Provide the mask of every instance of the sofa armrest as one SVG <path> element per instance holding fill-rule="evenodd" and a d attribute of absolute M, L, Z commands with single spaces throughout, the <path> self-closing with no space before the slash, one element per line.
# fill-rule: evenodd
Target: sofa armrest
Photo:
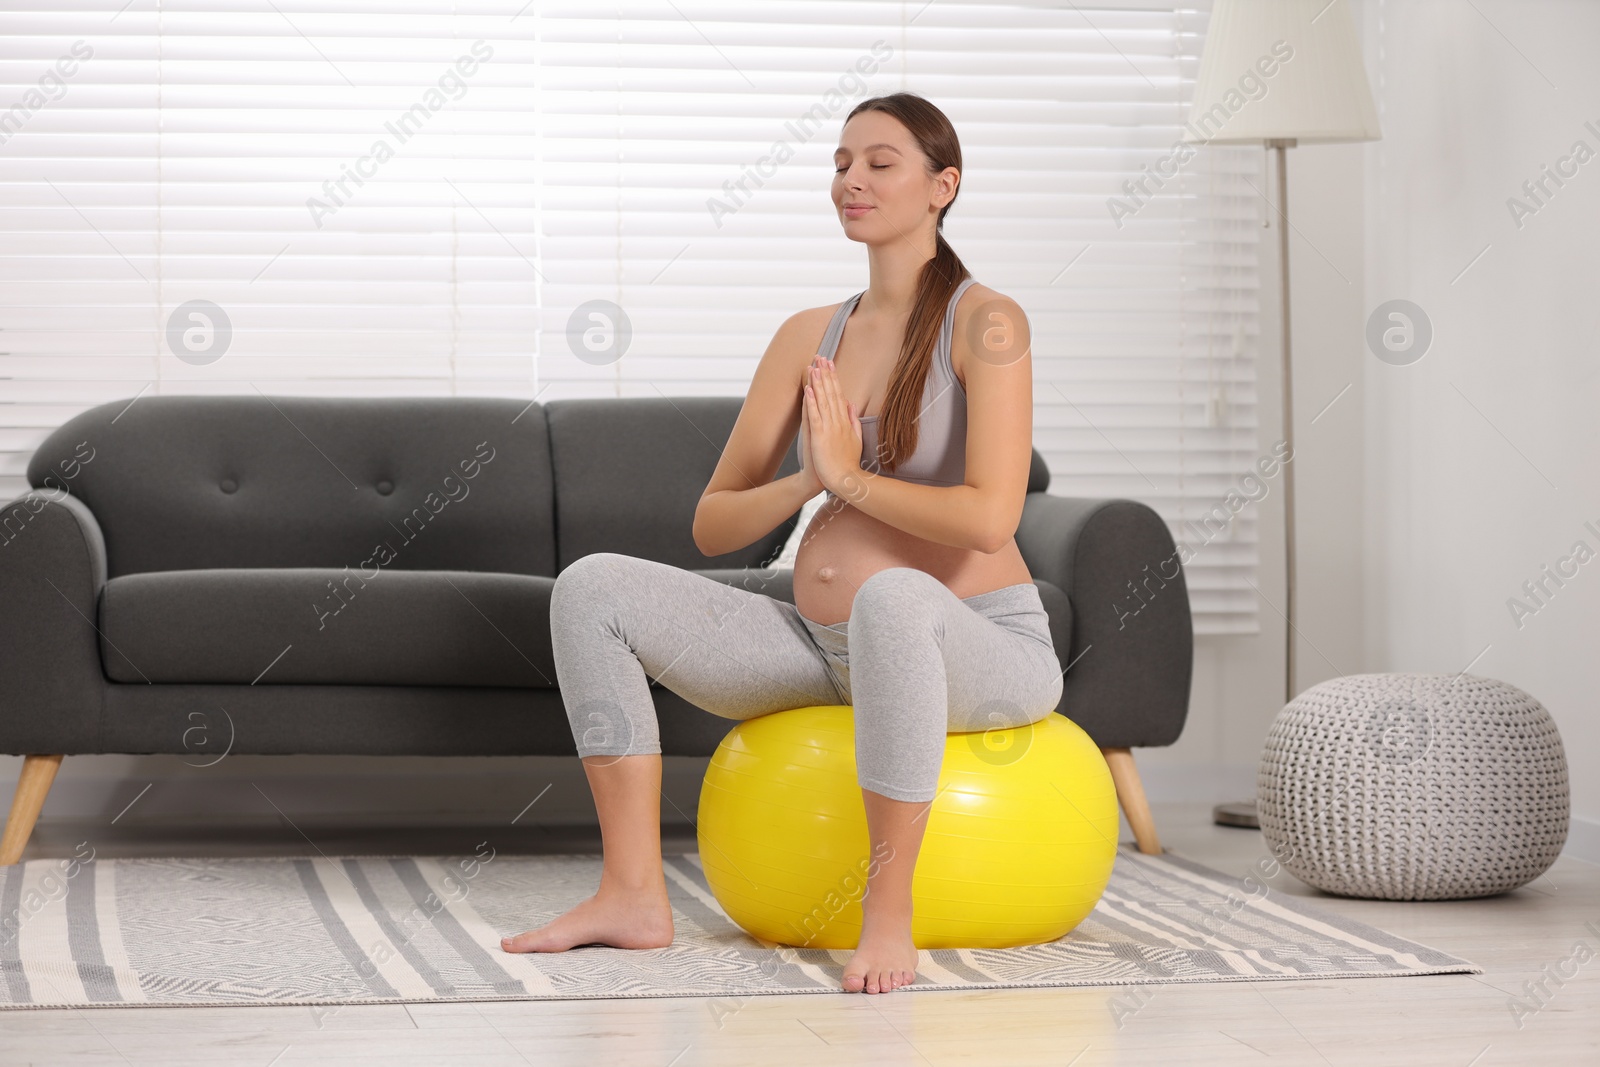
<path fill-rule="evenodd" d="M 107 555 L 100 525 L 91 511 L 71 494 L 31 490 L 0 508 L 0 752 L 16 754 L 67 754 L 96 751 L 101 729 L 104 686 L 97 627 L 100 594 L 107 577 Z"/>
<path fill-rule="evenodd" d="M 1193 634 L 1189 600 L 1177 547 L 1163 519 L 1147 504 L 1131 500 L 1072 498 L 1031 491 L 1027 496 L 1015 540 L 1032 575 L 1062 588 L 1072 605 L 1073 623 L 1061 710 L 1105 749 L 1173 744 L 1181 732 L 1187 715 L 1193 667 Z"/>

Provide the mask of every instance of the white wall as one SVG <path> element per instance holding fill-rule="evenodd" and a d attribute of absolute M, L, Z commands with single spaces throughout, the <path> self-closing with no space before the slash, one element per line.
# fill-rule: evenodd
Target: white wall
<path fill-rule="evenodd" d="M 1600 72 L 1592 60 L 1600 34 L 1600 4 L 1579 0 L 1526 3 L 1368 0 L 1354 5 L 1385 137 L 1368 145 L 1300 146 L 1289 151 L 1300 644 L 1297 691 L 1336 675 L 1378 671 L 1469 672 L 1518 685 L 1551 710 L 1564 739 L 1572 786 L 1571 853 L 1600 862 L 1600 535 L 1600 468 Z M 1167 800 L 1253 796 L 1255 758 L 1282 691 L 1282 498 L 1277 493 L 1262 502 L 1262 635 L 1200 640 L 1189 728 L 1177 746 L 1139 754 L 1153 797 Z M 1429 315 L 1436 335 L 1426 356 L 1408 367 L 1383 364 L 1365 346 L 1367 314 L 1393 297 L 1413 300 Z M 1517 228 L 1506 201 L 1582 139 L 1596 156 Z M 1580 541 L 1597 555 L 1518 627 L 1506 605 L 1526 583 Z M 1274 294 L 1267 292 L 1261 345 L 1262 441 L 1281 433 Z M 1276 230 L 1263 243 L 1263 281 L 1275 278 Z"/>
<path fill-rule="evenodd" d="M 1366 3 L 1365 38 L 1385 136 L 1366 155 L 1367 308 L 1396 297 L 1414 300 L 1430 316 L 1436 336 L 1423 360 L 1401 368 L 1365 359 L 1367 486 L 1365 654 L 1373 669 L 1457 672 L 1478 656 L 1470 673 L 1501 679 L 1526 690 L 1553 713 L 1563 736 L 1572 777 L 1575 852 L 1600 859 L 1600 732 L 1595 715 L 1600 689 L 1600 562 L 1590 562 L 1518 628 L 1506 602 L 1581 539 L 1598 553 L 1600 521 L 1600 450 L 1595 417 L 1600 401 L 1600 361 L 1595 340 L 1600 322 L 1600 158 L 1590 161 L 1518 229 L 1506 201 L 1581 139 L 1600 153 L 1600 71 L 1592 59 L 1600 33 L 1600 4 L 1578 0 L 1532 2 L 1422 3 Z"/>

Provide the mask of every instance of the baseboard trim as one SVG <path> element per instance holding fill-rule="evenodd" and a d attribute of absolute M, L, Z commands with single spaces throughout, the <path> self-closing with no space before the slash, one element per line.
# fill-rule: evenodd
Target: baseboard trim
<path fill-rule="evenodd" d="M 1574 817 L 1570 820 L 1567 839 L 1562 853 L 1563 857 L 1575 858 L 1600 865 L 1600 822 Z"/>

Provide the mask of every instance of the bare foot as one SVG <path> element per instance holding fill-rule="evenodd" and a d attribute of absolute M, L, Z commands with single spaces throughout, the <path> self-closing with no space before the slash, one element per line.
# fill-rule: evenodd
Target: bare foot
<path fill-rule="evenodd" d="M 505 952 L 559 952 L 579 945 L 598 944 L 631 949 L 661 948 L 671 944 L 675 935 L 672 913 L 664 887 L 659 891 L 622 892 L 602 890 L 546 924 L 502 940 L 501 947 Z"/>
<path fill-rule="evenodd" d="M 870 916 L 864 920 L 863 930 L 857 949 L 845 967 L 842 989 L 847 992 L 888 992 L 914 982 L 918 953 L 911 935 L 909 918 L 874 922 Z"/>

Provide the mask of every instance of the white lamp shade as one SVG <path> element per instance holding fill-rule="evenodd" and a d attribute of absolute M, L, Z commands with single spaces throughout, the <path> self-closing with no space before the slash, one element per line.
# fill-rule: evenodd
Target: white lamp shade
<path fill-rule="evenodd" d="M 1256 143 L 1271 139 L 1294 139 L 1301 144 L 1376 140 L 1382 136 L 1348 0 L 1215 0 L 1184 141 L 1217 144 Z"/>

